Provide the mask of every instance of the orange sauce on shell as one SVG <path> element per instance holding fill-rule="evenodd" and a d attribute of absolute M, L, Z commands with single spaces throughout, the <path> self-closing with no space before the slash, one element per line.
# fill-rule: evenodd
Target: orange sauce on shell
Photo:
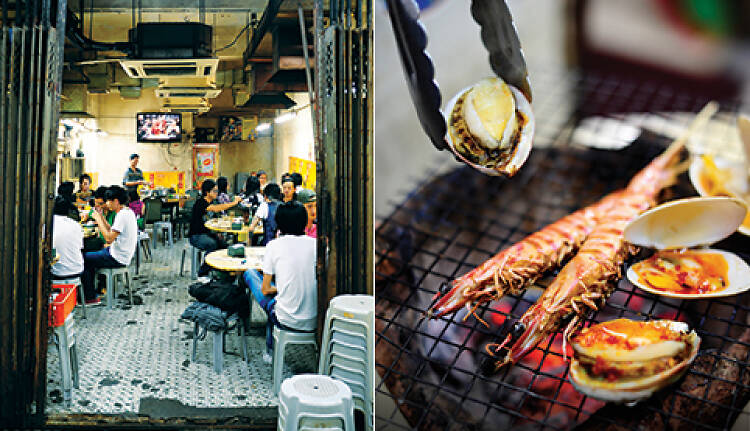
<path fill-rule="evenodd" d="M 671 251 L 659 251 L 649 258 L 633 265 L 633 270 L 643 282 L 655 290 L 683 294 L 700 294 L 716 292 L 725 289 L 728 284 L 728 264 L 724 256 L 718 253 L 704 252 L 700 253 L 688 250 L 683 252 Z"/>
<path fill-rule="evenodd" d="M 659 325 L 652 322 L 642 322 L 625 319 L 618 319 L 595 325 L 581 331 L 574 339 L 575 343 L 585 347 L 601 346 L 606 345 L 625 350 L 632 350 L 643 345 L 669 340 L 680 341 L 684 338 L 680 332 L 674 331 L 666 325 Z"/>

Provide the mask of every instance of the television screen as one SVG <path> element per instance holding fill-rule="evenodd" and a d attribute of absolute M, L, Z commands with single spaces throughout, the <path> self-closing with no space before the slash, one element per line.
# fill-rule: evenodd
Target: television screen
<path fill-rule="evenodd" d="M 137 113 L 137 142 L 180 142 L 182 137 L 181 113 Z"/>

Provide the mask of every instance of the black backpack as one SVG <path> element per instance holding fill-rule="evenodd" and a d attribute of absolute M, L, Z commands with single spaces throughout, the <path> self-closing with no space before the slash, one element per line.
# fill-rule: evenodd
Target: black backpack
<path fill-rule="evenodd" d="M 189 286 L 189 294 L 197 300 L 217 307 L 221 309 L 232 313 L 236 311 L 241 318 L 247 318 L 249 315 L 249 299 L 244 288 L 241 287 L 234 283 L 222 282 L 212 280 L 210 283 L 195 283 Z"/>

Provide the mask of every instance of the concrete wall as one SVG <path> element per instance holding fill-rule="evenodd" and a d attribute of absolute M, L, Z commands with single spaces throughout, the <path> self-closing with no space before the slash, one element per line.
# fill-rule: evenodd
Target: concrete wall
<path fill-rule="evenodd" d="M 275 173 L 274 180 L 278 181 L 281 174 L 286 173 L 289 169 L 289 165 L 288 161 L 290 156 L 301 158 L 308 160 L 314 160 L 314 139 L 311 115 L 311 110 L 309 107 L 298 112 L 296 116 L 292 119 L 280 124 L 274 124 L 274 131 L 273 138 L 275 151 L 274 164 Z M 290 98 L 294 99 L 297 104 L 295 109 L 309 104 L 309 98 L 308 93 L 286 93 Z M 282 113 L 287 111 L 279 111 Z"/>
<path fill-rule="evenodd" d="M 108 94 L 95 96 L 96 101 L 95 114 L 98 127 L 107 134 L 103 136 L 98 135 L 84 142 L 84 151 L 86 158 L 85 167 L 86 171 L 99 173 L 99 185 L 121 184 L 123 175 L 129 164 L 129 155 L 137 152 L 140 156 L 139 168 L 145 171 L 179 171 L 186 172 L 189 179 L 192 172 L 192 145 L 185 143 L 161 144 L 136 142 L 136 116 L 137 112 L 159 111 L 161 104 L 155 95 L 153 89 L 145 89 L 139 99 L 124 99 L 115 91 Z M 183 129 L 188 132 L 193 128 L 191 115 L 183 114 Z"/>
<path fill-rule="evenodd" d="M 248 172 L 262 170 L 267 171 L 269 178 L 273 178 L 273 174 L 272 170 L 273 162 L 274 145 L 272 137 L 259 137 L 254 142 L 244 141 L 226 142 L 220 144 L 220 174 L 227 177 L 230 182 L 230 188 L 233 189 L 235 176 L 236 172 Z"/>

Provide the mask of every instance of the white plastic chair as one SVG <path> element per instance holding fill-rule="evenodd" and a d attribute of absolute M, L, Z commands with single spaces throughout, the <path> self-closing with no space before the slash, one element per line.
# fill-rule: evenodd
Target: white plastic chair
<path fill-rule="evenodd" d="M 110 310 L 113 306 L 114 302 L 116 285 L 117 285 L 115 278 L 120 277 L 128 290 L 130 305 L 133 305 L 132 291 L 132 287 L 130 283 L 130 279 L 129 266 L 113 268 L 101 268 L 96 271 L 97 279 L 99 274 L 103 274 L 106 279 L 106 286 L 107 306 Z"/>
<path fill-rule="evenodd" d="M 310 344 L 314 345 L 317 351 L 317 344 L 315 332 L 301 332 L 282 330 L 274 325 L 273 332 L 274 345 L 273 358 L 273 393 L 278 394 L 283 371 L 285 346 L 294 344 L 299 345 Z"/>
<path fill-rule="evenodd" d="M 354 431 L 353 403 L 351 390 L 343 383 L 326 376 L 311 374 L 303 374 L 287 379 L 282 383 L 279 394 L 279 414 L 277 426 L 278 431 L 296 431 L 306 429 L 331 429 L 347 431 Z"/>
<path fill-rule="evenodd" d="M 191 256 L 191 278 L 196 280 L 197 276 L 198 268 L 202 259 L 202 255 L 206 252 L 195 247 L 188 242 L 186 242 L 182 252 L 181 262 L 180 269 L 180 275 L 184 274 L 183 273 L 184 264 L 187 252 L 190 252 Z"/>

